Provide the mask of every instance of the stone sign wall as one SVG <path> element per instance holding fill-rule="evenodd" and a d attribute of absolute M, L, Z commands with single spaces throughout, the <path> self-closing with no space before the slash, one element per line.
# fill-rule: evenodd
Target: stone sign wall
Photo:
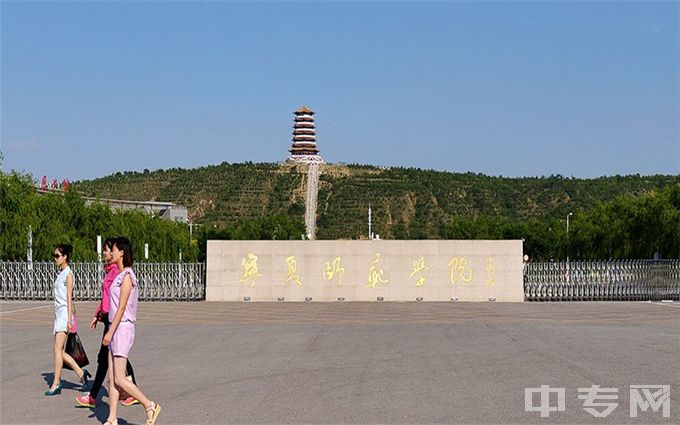
<path fill-rule="evenodd" d="M 377 301 L 503 301 L 522 302 L 524 298 L 522 271 L 522 242 L 518 240 L 429 240 L 383 241 L 208 241 L 206 301 Z"/>

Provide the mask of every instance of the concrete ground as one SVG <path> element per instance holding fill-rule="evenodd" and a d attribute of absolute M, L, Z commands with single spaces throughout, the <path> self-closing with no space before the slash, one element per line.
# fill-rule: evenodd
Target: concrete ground
<path fill-rule="evenodd" d="M 616 423 L 680 423 L 680 303 L 310 303 L 140 303 L 137 336 L 131 356 L 141 390 L 163 406 L 158 424 L 385 424 Z M 109 414 L 105 390 L 96 409 L 73 407 L 80 387 L 72 370 L 63 372 L 66 383 L 61 396 L 43 397 L 52 375 L 52 304 L 48 302 L 0 302 L 0 424 L 94 424 L 104 422 Z M 664 418 L 661 411 L 640 412 L 637 418 L 629 417 L 629 386 L 636 385 L 671 385 L 670 418 Z M 565 410 L 542 419 L 539 412 L 525 412 L 525 388 L 545 386 L 565 388 Z M 607 418 L 595 418 L 585 411 L 577 389 L 596 385 L 618 388 L 618 406 Z M 76 304 L 81 317 L 80 334 L 92 363 L 89 370 L 94 374 L 101 330 L 90 332 L 84 329 L 97 304 L 83 302 Z M 119 424 L 144 424 L 144 412 L 141 406 L 119 408 Z"/>

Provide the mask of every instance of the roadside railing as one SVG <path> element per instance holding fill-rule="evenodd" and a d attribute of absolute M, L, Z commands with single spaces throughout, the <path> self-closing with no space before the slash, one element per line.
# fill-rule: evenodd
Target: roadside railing
<path fill-rule="evenodd" d="M 525 301 L 643 301 L 680 300 L 680 260 L 622 260 L 616 261 L 571 262 L 527 262 L 524 267 L 524 281 Z"/>
<path fill-rule="evenodd" d="M 140 300 L 149 301 L 196 301 L 205 299 L 205 263 L 146 263 L 140 262 L 134 264 L 135 273 L 138 279 Z M 53 283 L 58 273 L 57 267 L 51 262 L 20 262 L 0 261 L 0 299 L 9 300 L 53 300 Z M 70 264 L 75 276 L 74 297 L 78 300 L 98 300 L 101 296 L 101 285 L 104 275 L 103 264 L 96 262 L 75 262 Z"/>
<path fill-rule="evenodd" d="M 531 262 L 524 265 L 524 292 L 526 301 L 643 301 L 680 300 L 680 260 L 623 260 L 618 261 L 570 262 Z M 205 300 L 205 263 L 135 263 L 134 268 L 138 279 L 140 301 L 192 301 Z M 49 300 L 53 299 L 52 286 L 58 272 L 53 262 L 22 262 L 0 261 L 0 300 Z M 71 263 L 76 278 L 75 295 L 76 300 L 98 300 L 101 295 L 101 285 L 104 275 L 102 264 L 95 262 Z"/>

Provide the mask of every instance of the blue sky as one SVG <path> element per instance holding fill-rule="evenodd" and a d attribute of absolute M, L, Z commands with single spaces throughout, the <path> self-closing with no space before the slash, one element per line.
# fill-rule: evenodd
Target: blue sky
<path fill-rule="evenodd" d="M 680 3 L 674 2 L 17 2 L 1 2 L 1 145 L 5 170 L 18 169 L 40 177 L 75 180 L 107 175 L 117 171 L 200 166 L 224 162 L 277 162 L 286 158 L 291 141 L 292 112 L 304 103 L 316 111 L 318 146 L 327 162 L 359 163 L 512 176 L 562 175 L 584 177 L 620 174 L 680 174 Z"/>

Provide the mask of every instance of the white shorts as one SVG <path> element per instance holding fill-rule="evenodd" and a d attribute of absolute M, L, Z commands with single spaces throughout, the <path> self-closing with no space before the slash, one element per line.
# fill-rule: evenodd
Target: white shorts
<path fill-rule="evenodd" d="M 68 308 L 64 306 L 65 307 L 55 307 L 55 318 L 54 323 L 53 334 L 60 332 L 67 332 L 68 312 Z"/>

